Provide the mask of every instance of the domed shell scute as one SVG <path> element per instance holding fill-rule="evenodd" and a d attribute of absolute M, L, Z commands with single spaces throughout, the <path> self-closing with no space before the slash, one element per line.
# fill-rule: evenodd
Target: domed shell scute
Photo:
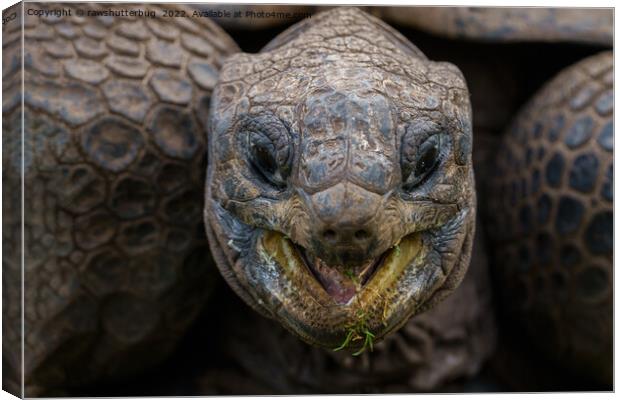
<path fill-rule="evenodd" d="M 139 254 L 154 250 L 160 243 L 162 234 L 162 230 L 155 218 L 144 218 L 144 219 L 128 221 L 123 223 L 119 230 L 116 240 L 119 247 L 123 249 L 126 254 L 132 255 Z"/>
<path fill-rule="evenodd" d="M 106 59 L 105 63 L 112 71 L 119 75 L 130 78 L 141 78 L 145 76 L 149 68 L 149 63 L 142 59 L 124 56 L 120 56 L 112 55 Z"/>
<path fill-rule="evenodd" d="M 149 38 L 149 32 L 142 21 L 138 20 L 137 21 L 127 22 L 122 22 L 116 31 L 119 35 L 127 38 L 141 41 Z"/>
<path fill-rule="evenodd" d="M 75 48 L 78 55 L 83 57 L 97 59 L 101 58 L 107 54 L 108 54 L 108 50 L 105 45 L 105 43 L 100 40 L 91 38 L 89 37 L 83 36 L 74 41 Z"/>
<path fill-rule="evenodd" d="M 55 58 L 65 58 L 72 57 L 74 53 L 71 42 L 67 40 L 57 37 L 47 45 L 47 53 L 51 56 Z"/>
<path fill-rule="evenodd" d="M 213 90 L 217 81 L 218 77 L 217 69 L 205 60 L 192 60 L 188 65 L 188 70 L 189 74 L 193 80 L 205 90 Z"/>
<path fill-rule="evenodd" d="M 164 105 L 156 107 L 150 116 L 147 127 L 149 132 L 153 137 L 156 144 L 163 153 L 171 157 L 183 159 L 191 159 L 202 145 L 202 131 L 198 127 L 191 115 L 181 109 L 171 106 Z"/>
<path fill-rule="evenodd" d="M 78 79 L 87 83 L 98 84 L 103 81 L 109 76 L 109 72 L 106 67 L 99 63 L 91 60 L 72 59 L 64 63 L 65 69 L 68 75 L 76 79 Z"/>
<path fill-rule="evenodd" d="M 166 41 L 157 40 L 153 40 L 148 43 L 146 50 L 146 55 L 148 59 L 154 63 L 167 67 L 179 67 L 183 64 L 184 52 L 181 47 L 176 44 L 170 43 Z"/>
<path fill-rule="evenodd" d="M 105 210 L 98 209 L 93 212 L 78 217 L 75 222 L 75 240 L 77 245 L 81 248 L 87 251 L 98 247 L 110 241 L 115 236 L 117 229 L 117 221 L 109 212 Z"/>
<path fill-rule="evenodd" d="M 138 123 L 143 122 L 145 117 L 153 102 L 153 97 L 148 89 L 141 84 L 131 80 L 114 79 L 107 82 L 102 86 L 103 93 L 107 100 L 111 110 L 124 116 Z"/>
<path fill-rule="evenodd" d="M 150 85 L 162 101 L 183 105 L 188 103 L 192 98 L 193 89 L 191 83 L 186 79 L 180 76 L 178 73 L 170 71 L 166 69 L 158 69 L 151 78 Z"/>
<path fill-rule="evenodd" d="M 100 295 L 111 294 L 117 291 L 119 287 L 124 287 L 128 278 L 126 272 L 128 269 L 129 260 L 116 250 L 111 247 L 106 247 L 101 250 L 92 254 L 84 265 L 81 274 L 81 282 L 88 290 L 96 295 Z"/>
<path fill-rule="evenodd" d="M 62 166 L 56 170 L 48 190 L 56 196 L 60 207 L 72 212 L 83 213 L 87 212 L 98 206 L 104 202 L 107 192 L 105 178 L 101 173 L 91 166 L 87 164 L 79 164 L 75 165 Z"/>
<path fill-rule="evenodd" d="M 133 219 L 145 216 L 153 212 L 157 203 L 157 194 L 153 184 L 144 178 L 128 175 L 123 175 L 113 185 L 110 197 L 109 205 L 112 210 L 119 218 L 126 219 Z"/>
<path fill-rule="evenodd" d="M 128 55 L 134 57 L 139 55 L 140 51 L 140 45 L 134 41 L 121 36 L 113 35 L 108 38 L 106 42 L 108 46 L 116 53 L 124 55 Z"/>
<path fill-rule="evenodd" d="M 81 141 L 84 151 L 101 167 L 107 170 L 117 172 L 124 169 L 135 160 L 137 156 L 144 144 L 144 139 L 141 132 L 135 127 L 116 117 L 108 116 L 100 119 L 90 126 L 86 128 Z"/>

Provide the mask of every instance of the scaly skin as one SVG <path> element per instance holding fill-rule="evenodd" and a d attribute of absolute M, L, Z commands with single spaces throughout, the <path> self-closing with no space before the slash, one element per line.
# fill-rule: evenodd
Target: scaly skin
<path fill-rule="evenodd" d="M 24 161 L 21 157 L 21 26 L 18 20 L 3 26 L 3 195 L 3 286 L 3 338 L 5 382 L 19 382 L 21 373 L 21 196 L 20 167 L 24 162 L 25 312 L 25 395 L 30 396 L 106 378 L 117 378 L 145 369 L 167 356 L 207 299 L 215 275 L 210 275 L 208 250 L 200 216 L 202 210 L 206 144 L 204 126 L 210 94 L 217 79 L 220 58 L 236 50 L 236 46 L 219 27 L 205 19 L 167 18 L 76 17 L 74 8 L 72 17 L 26 18 L 25 25 L 25 58 Z M 107 8 L 112 5 L 80 4 L 81 10 Z M 32 9 L 54 8 L 55 4 L 27 4 Z M 20 384 L 13 384 L 13 392 L 20 393 Z M 147 6 L 161 14 L 159 7 Z"/>
<path fill-rule="evenodd" d="M 433 306 L 458 286 L 469 263 L 474 228 L 475 196 L 471 156 L 471 116 L 467 89 L 461 73 L 451 64 L 430 62 L 418 49 L 380 21 L 356 9 L 342 8 L 319 14 L 287 30 L 257 55 L 239 54 L 226 60 L 212 99 L 209 126 L 210 139 L 205 211 L 205 221 L 213 255 L 224 277 L 237 293 L 258 311 L 277 320 L 306 342 L 328 348 L 344 346 L 359 350 L 403 325 L 411 316 Z"/>

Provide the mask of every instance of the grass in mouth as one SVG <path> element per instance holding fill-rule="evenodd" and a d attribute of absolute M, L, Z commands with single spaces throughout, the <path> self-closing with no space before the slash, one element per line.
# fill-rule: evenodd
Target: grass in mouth
<path fill-rule="evenodd" d="M 368 329 L 365 313 L 360 309 L 357 314 L 357 319 L 356 323 L 348 327 L 347 328 L 347 334 L 341 345 L 332 350 L 339 351 L 349 347 L 353 343 L 363 341 L 363 342 L 359 350 L 352 354 L 354 356 L 358 356 L 364 353 L 368 349 L 373 352 L 373 347 L 375 335 Z M 401 254 L 400 241 L 393 246 L 395 257 L 400 257 Z M 355 282 L 355 277 L 352 270 L 345 270 L 344 274 L 354 282 Z M 385 320 L 386 316 L 385 316 L 387 309 L 384 308 L 383 325 L 387 327 L 387 323 Z"/>
<path fill-rule="evenodd" d="M 347 269 L 344 271 L 344 275 L 350 279 L 353 283 L 355 285 L 359 288 L 359 281 L 352 269 Z"/>
<path fill-rule="evenodd" d="M 373 342 L 375 335 L 368 329 L 364 312 L 360 310 L 358 313 L 358 319 L 355 324 L 347 328 L 348 333 L 343 342 L 340 346 L 334 349 L 334 351 L 339 351 L 348 347 L 351 343 L 363 341 L 361 348 L 351 355 L 358 356 L 364 353 L 368 349 L 373 352 Z"/>

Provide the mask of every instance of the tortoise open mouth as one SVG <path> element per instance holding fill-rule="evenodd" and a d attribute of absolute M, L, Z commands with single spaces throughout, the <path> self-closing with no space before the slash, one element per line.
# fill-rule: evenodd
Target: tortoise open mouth
<path fill-rule="evenodd" d="M 295 249 L 300 253 L 301 257 L 309 271 L 321 285 L 330 296 L 339 304 L 345 304 L 349 303 L 356 293 L 364 287 L 385 259 L 387 255 L 392 249 L 388 250 L 378 257 L 373 260 L 369 260 L 355 267 L 349 267 L 329 265 L 319 257 L 315 256 L 307 251 L 301 246 L 294 244 Z"/>
<path fill-rule="evenodd" d="M 329 298 L 338 305 L 345 306 L 351 305 L 356 298 L 360 301 L 365 298 L 392 286 L 407 268 L 420 264 L 423 258 L 423 247 L 422 232 L 415 232 L 404 237 L 396 244 L 374 259 L 369 260 L 354 267 L 331 266 L 282 234 L 275 231 L 264 231 L 259 250 L 269 262 L 276 261 L 280 266 L 285 275 L 298 277 L 293 280 L 303 285 L 312 292 L 319 294 L 312 288 L 319 288 L 321 298 Z"/>

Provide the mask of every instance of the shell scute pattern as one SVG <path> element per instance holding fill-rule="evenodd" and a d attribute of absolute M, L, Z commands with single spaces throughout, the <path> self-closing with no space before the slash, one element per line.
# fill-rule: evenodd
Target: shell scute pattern
<path fill-rule="evenodd" d="M 5 189 L 17 193 L 4 203 L 4 244 L 16 250 L 19 224 L 11 215 L 19 204 L 20 148 L 23 142 L 25 157 L 25 193 L 26 297 L 25 312 L 26 395 L 35 395 L 39 389 L 79 385 L 99 379 L 137 372 L 165 357 L 207 299 L 213 268 L 201 228 L 202 191 L 194 189 L 204 185 L 206 139 L 202 125 L 196 122 L 207 110 L 212 83 L 217 77 L 218 59 L 239 50 L 231 39 L 220 29 L 207 20 L 191 28 L 175 19 L 153 21 L 119 18 L 25 18 L 25 141 L 21 138 L 19 101 L 14 101 L 20 70 L 19 43 L 4 30 L 3 101 L 5 155 L 3 162 Z M 19 371 L 19 336 L 8 330 L 8 367 Z M 16 254 L 7 254 L 4 280 L 7 284 L 20 280 Z M 182 87 L 185 91 L 177 106 L 163 104 L 172 89 Z M 19 314 L 17 309 L 6 310 L 5 325 L 17 325 Z M 20 293 L 4 285 L 6 300 L 18 305 Z M 182 46 L 181 33 L 193 35 L 200 46 Z M 185 61 L 191 58 L 212 68 L 196 67 L 191 75 Z M 100 9 L 102 5 L 86 4 L 83 9 Z M 162 350 L 154 355 L 145 342 Z M 179 122 L 182 129 L 175 131 L 169 125 Z M 42 3 L 36 6 L 44 10 L 54 5 Z M 72 348 L 71 357 L 66 356 L 67 345 Z M 163 64 L 166 74 L 157 74 Z"/>
<path fill-rule="evenodd" d="M 104 66 L 97 62 L 88 60 L 69 60 L 64 63 L 65 70 L 68 76 L 82 81 L 96 85 L 105 80 L 109 75 L 109 71 Z"/>
<path fill-rule="evenodd" d="M 163 102 L 173 103 L 183 105 L 187 104 L 192 98 L 193 87 L 190 81 L 181 77 L 178 73 L 165 69 L 158 69 L 153 74 L 150 80 L 150 85 L 154 91 Z"/>
<path fill-rule="evenodd" d="M 91 38 L 96 39 L 102 39 L 106 36 L 107 32 L 105 28 L 100 25 L 96 24 L 87 24 L 83 27 L 83 31 L 85 35 Z"/>
<path fill-rule="evenodd" d="M 147 58 L 153 63 L 168 67 L 180 67 L 183 63 L 183 59 L 185 54 L 180 45 L 166 41 L 154 40 L 149 42 L 146 50 Z"/>
<path fill-rule="evenodd" d="M 47 55 L 41 57 L 33 58 L 32 54 L 25 48 L 24 55 L 24 63 L 25 67 L 34 69 L 41 73 L 50 77 L 58 77 L 62 70 L 61 65 L 57 63 Z M 13 62 L 15 63 L 14 67 L 17 68 L 18 67 L 17 63 L 22 61 L 18 59 L 14 59 Z M 9 71 L 10 74 L 15 71 Z"/>
<path fill-rule="evenodd" d="M 520 135 L 506 135 L 495 159 L 495 172 L 489 186 L 489 209 L 485 212 L 490 235 L 496 246 L 495 258 L 503 268 L 498 274 L 499 282 L 506 294 L 505 304 L 523 325 L 533 341 L 551 345 L 545 351 L 567 365 L 581 365 L 582 370 L 590 368 L 604 381 L 610 374 L 611 327 L 612 225 L 613 126 L 611 116 L 614 101 L 609 97 L 613 85 L 603 78 L 613 67 L 611 53 L 603 53 L 586 59 L 563 71 L 539 92 L 514 122 L 513 131 Z M 547 150 L 540 157 L 527 161 L 529 150 L 538 146 Z M 519 305 L 509 300 L 515 292 L 524 293 L 526 299 Z M 522 182 L 532 186 L 535 179 L 542 179 L 536 190 L 521 190 Z M 531 210 L 537 210 L 535 219 Z"/>
<path fill-rule="evenodd" d="M 595 105 L 597 112 L 602 116 L 609 114 L 613 111 L 613 90 L 606 90 L 598 99 Z"/>
<path fill-rule="evenodd" d="M 111 35 L 106 41 L 107 46 L 113 51 L 118 54 L 125 55 L 134 56 L 138 56 L 141 50 L 141 45 L 134 40 L 128 39 L 125 37 L 117 35 Z"/>
<path fill-rule="evenodd" d="M 193 35 L 186 34 L 182 34 L 182 39 L 181 43 L 186 49 L 192 51 L 192 52 L 205 57 L 209 57 L 209 55 L 213 53 L 214 49 L 212 45 L 207 41 L 197 36 Z"/>
<path fill-rule="evenodd" d="M 46 40 L 51 40 L 55 37 L 55 33 L 53 28 L 49 26 L 45 25 L 37 25 L 34 29 L 30 29 L 24 32 L 24 36 L 29 39 Z"/>
<path fill-rule="evenodd" d="M 112 116 L 105 116 L 100 119 L 85 129 L 81 139 L 82 148 L 100 167 L 111 171 L 118 172 L 123 170 L 133 162 L 142 148 L 145 140 L 139 129 L 125 122 L 120 118 Z"/>
<path fill-rule="evenodd" d="M 111 69 L 111 71 L 119 75 L 129 78 L 143 78 L 146 74 L 149 68 L 149 64 L 148 61 L 142 59 L 123 56 L 118 56 L 112 55 L 107 57 L 105 61 L 106 66 Z"/>
<path fill-rule="evenodd" d="M 116 181 L 112 189 L 113 193 L 110 197 L 110 207 L 117 216 L 124 219 L 132 219 L 144 216 L 153 212 L 157 201 L 155 189 L 150 181 L 146 178 L 126 174 L 120 176 Z"/>
<path fill-rule="evenodd" d="M 74 45 L 77 52 L 79 56 L 90 58 L 99 59 L 106 55 L 108 51 L 104 43 L 98 38 L 93 38 L 82 36 L 74 41 Z"/>
<path fill-rule="evenodd" d="M 111 110 L 128 118 L 137 123 L 142 123 L 153 102 L 153 96 L 148 88 L 137 81 L 118 79 L 108 81 L 102 85 L 102 90 L 105 97 Z"/>
<path fill-rule="evenodd" d="M 59 207 L 63 208 L 68 211 L 77 213 L 89 211 L 103 202 L 107 193 L 106 181 L 100 173 L 88 164 L 81 163 L 69 166 L 62 166 L 56 170 L 48 170 L 45 174 L 50 174 L 55 171 L 58 175 L 58 179 L 50 178 L 56 188 L 50 188 L 50 191 L 55 193 L 60 201 Z"/>
<path fill-rule="evenodd" d="M 56 25 L 55 29 L 59 36 L 63 37 L 67 39 L 73 39 L 77 37 L 81 34 L 81 29 L 68 22 L 64 22 Z"/>
<path fill-rule="evenodd" d="M 217 69 L 206 60 L 200 59 L 194 59 L 189 62 L 188 67 L 188 71 L 190 76 L 196 84 L 197 84 L 203 89 L 207 90 L 212 91 L 216 84 L 218 79 L 218 74 Z"/>
<path fill-rule="evenodd" d="M 147 19 L 146 24 L 152 34 L 153 33 L 158 38 L 170 41 L 174 41 L 178 37 L 180 30 L 176 27 L 172 26 L 168 26 L 162 23 L 157 19 Z"/>
<path fill-rule="evenodd" d="M 155 109 L 147 125 L 149 131 L 152 135 L 157 146 L 168 156 L 181 159 L 192 159 L 199 149 L 205 149 L 198 134 L 198 126 L 191 115 L 173 106 L 162 105 Z"/>
<path fill-rule="evenodd" d="M 161 228 L 155 219 L 147 217 L 136 221 L 128 221 L 123 223 L 119 230 L 119 234 L 116 240 L 118 246 L 125 251 L 125 253 L 133 256 L 153 250 L 160 244 L 163 233 Z"/>
<path fill-rule="evenodd" d="M 149 39 L 149 32 L 145 26 L 143 21 L 138 20 L 130 23 L 126 22 L 121 23 L 119 27 L 115 30 L 118 34 L 129 39 L 137 40 L 142 41 Z"/>

